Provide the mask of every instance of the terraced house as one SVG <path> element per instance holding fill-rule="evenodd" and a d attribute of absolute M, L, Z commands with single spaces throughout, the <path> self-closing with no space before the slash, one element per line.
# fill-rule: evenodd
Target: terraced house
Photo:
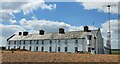
<path fill-rule="evenodd" d="M 43 51 L 50 52 L 69 52 L 73 53 L 78 52 L 89 52 L 95 54 L 102 54 L 104 52 L 103 45 L 103 40 L 100 29 L 93 30 L 89 30 L 89 27 L 88 26 L 84 26 L 84 29 L 81 31 L 76 31 L 64 32 L 66 31 L 62 28 L 59 28 L 59 31 L 55 33 L 45 33 L 45 31 L 40 29 L 38 34 L 30 34 L 27 32 L 19 32 L 19 34 L 15 34 L 8 38 L 7 40 L 7 44 L 6 48 L 9 49 L 15 49 L 19 48 L 20 49 L 24 49 L 32 51 L 41 51 L 45 52 Z"/>

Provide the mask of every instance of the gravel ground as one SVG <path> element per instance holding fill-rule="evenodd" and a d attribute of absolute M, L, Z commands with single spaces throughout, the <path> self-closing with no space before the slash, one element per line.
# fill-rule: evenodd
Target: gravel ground
<path fill-rule="evenodd" d="M 102 54 L 84 54 L 70 53 L 56 53 L 42 52 L 36 52 L 22 51 L 16 51 L 13 53 L 10 51 L 4 51 L 0 52 L 2 53 L 2 62 L 118 62 L 119 61 L 120 63 L 120 55 L 116 55 Z"/>

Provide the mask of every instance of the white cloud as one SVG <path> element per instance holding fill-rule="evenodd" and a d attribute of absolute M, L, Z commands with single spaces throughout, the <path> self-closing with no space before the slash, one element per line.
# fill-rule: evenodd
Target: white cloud
<path fill-rule="evenodd" d="M 10 9 L 9 11 L 3 10 L 1 10 L 0 13 L 0 21 L 9 21 L 11 17 L 12 18 L 14 17 L 13 13 L 12 15 Z"/>
<path fill-rule="evenodd" d="M 16 25 L 0 25 L 1 26 L 3 27 L 0 29 L 4 30 L 2 31 L 3 35 L 2 34 L 3 38 L 3 39 L 8 37 L 14 33 L 19 31 L 22 30 L 27 30 L 31 33 L 38 33 L 38 30 L 42 29 L 46 31 L 47 32 L 58 32 L 58 28 L 63 28 L 67 31 L 74 31 L 83 30 L 83 26 L 73 26 L 69 24 L 67 24 L 63 22 L 52 21 L 46 20 L 39 20 L 35 19 L 31 20 L 22 19 L 18 22 L 21 24 L 20 26 Z M 119 24 L 118 20 L 111 20 L 111 24 L 112 38 L 111 42 L 112 41 L 111 43 L 112 45 L 112 48 L 116 48 L 118 45 L 118 22 Z M 107 34 L 106 34 L 108 30 L 108 21 L 102 24 L 102 26 L 101 31 L 102 29 L 102 35 L 105 41 L 103 42 L 106 43 L 106 40 Z M 96 27 L 90 26 L 89 25 L 90 29 L 98 29 Z"/>
<path fill-rule="evenodd" d="M 118 4 L 119 0 L 91 0 L 93 1 L 85 0 L 76 0 L 76 1 L 81 3 L 82 6 L 84 6 L 84 9 L 89 10 L 96 9 L 97 11 L 101 11 L 107 13 L 108 12 L 107 5 L 110 4 L 111 6 L 111 13 L 116 14 L 120 13 L 118 11 L 118 9 L 120 9 L 118 6 Z"/>
<path fill-rule="evenodd" d="M 74 0 L 77 2 L 119 2 L 119 0 Z"/>
<path fill-rule="evenodd" d="M 22 20 L 18 22 L 22 25 L 6 25 L 0 24 L 0 28 L 2 31 L 0 33 L 2 33 L 0 37 L 2 39 L 0 41 L 3 43 L 0 43 L 0 45 L 5 45 L 6 41 L 6 39 L 15 33 L 18 33 L 20 31 L 26 31 L 26 30 L 30 33 L 38 33 L 39 30 L 42 29 L 46 31 L 47 32 L 58 32 L 59 27 L 60 28 L 63 28 L 67 31 L 74 31 L 83 30 L 83 26 L 73 26 L 69 24 L 67 24 L 63 22 L 52 21 L 46 20 L 38 20 L 34 19 L 32 20 L 20 19 Z M 91 27 L 92 30 L 93 26 L 92 26 L 88 26 Z M 95 26 L 94 28 L 96 29 Z"/>
<path fill-rule="evenodd" d="M 3 36 L 9 36 L 14 33 L 22 30 L 23 32 L 24 29 L 18 25 L 6 25 L 0 24 L 0 27 L 1 31 L 0 32 L 1 32 Z"/>
<path fill-rule="evenodd" d="M 46 20 L 38 20 L 32 19 L 34 20 L 28 20 L 28 21 L 25 19 L 20 19 L 22 20 L 18 22 L 21 24 L 22 28 L 23 27 L 30 30 L 38 30 L 43 29 L 48 32 L 57 32 L 58 30 L 58 28 L 65 28 L 66 31 L 70 31 L 83 30 L 83 26 L 80 26 L 76 27 L 78 26 L 73 26 L 69 24 L 67 24 L 63 22 L 52 21 Z M 96 29 L 95 27 L 91 26 L 89 26 L 92 30 L 93 28 Z"/>
<path fill-rule="evenodd" d="M 23 28 L 18 25 L 6 25 L 0 24 L 0 30 L 1 28 L 0 33 L 0 46 L 3 45 L 7 44 L 6 43 L 6 39 L 15 33 L 17 33 L 19 31 L 23 31 L 25 29 Z"/>
<path fill-rule="evenodd" d="M 56 4 L 49 4 L 49 5 L 44 2 L 44 0 L 31 0 L 29 3 L 29 0 L 28 0 L 24 2 L 16 2 L 12 1 L 14 2 L 9 2 L 11 0 L 5 0 L 8 1 L 8 2 L 4 2 L 0 3 L 0 21 L 8 21 L 13 18 L 14 18 L 14 14 L 12 13 L 17 13 L 21 11 L 25 12 L 23 13 L 26 14 L 33 11 L 34 10 L 36 10 L 40 8 L 41 9 L 46 9 L 51 10 L 56 8 Z"/>
<path fill-rule="evenodd" d="M 10 22 L 13 24 L 17 22 L 18 21 L 10 19 Z"/>
<path fill-rule="evenodd" d="M 115 46 L 112 46 L 112 48 L 117 48 L 118 47 L 118 30 L 120 29 L 118 28 L 118 24 L 120 24 L 120 22 L 118 22 L 118 20 L 110 20 L 110 24 L 112 25 L 110 27 L 111 27 L 111 44 Z M 109 21 L 106 21 L 105 23 L 102 24 L 102 28 L 101 29 L 102 29 L 102 34 L 105 40 L 104 41 L 106 46 L 106 40 L 107 40 L 107 32 L 109 30 L 109 27 L 108 26 L 109 26 Z M 116 46 L 115 45 L 116 45 Z"/>
<path fill-rule="evenodd" d="M 50 5 L 52 4 L 49 5 L 45 4 L 44 0 L 38 0 L 36 1 L 30 2 L 26 4 L 25 4 L 20 8 L 23 10 L 24 14 L 31 12 L 34 10 L 38 9 L 39 8 L 43 9 L 47 9 L 51 10 L 56 8 L 56 4 Z"/>

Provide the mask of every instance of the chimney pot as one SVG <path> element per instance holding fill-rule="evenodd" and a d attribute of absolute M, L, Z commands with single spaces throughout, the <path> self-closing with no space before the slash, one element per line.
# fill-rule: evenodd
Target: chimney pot
<path fill-rule="evenodd" d="M 22 32 L 19 32 L 19 35 L 22 35 Z"/>
<path fill-rule="evenodd" d="M 84 26 L 84 31 L 87 32 L 88 32 L 89 28 L 88 26 Z"/>
<path fill-rule="evenodd" d="M 46 31 L 42 30 L 39 30 L 39 35 L 44 35 L 44 32 Z"/>
<path fill-rule="evenodd" d="M 59 28 L 59 34 L 64 34 L 65 33 L 63 28 Z"/>
<path fill-rule="evenodd" d="M 28 34 L 28 32 L 23 32 L 23 36 L 27 36 Z"/>

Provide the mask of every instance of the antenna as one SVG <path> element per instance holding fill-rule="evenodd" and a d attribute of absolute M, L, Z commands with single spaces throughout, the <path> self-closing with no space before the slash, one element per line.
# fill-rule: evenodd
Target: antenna
<path fill-rule="evenodd" d="M 111 7 L 116 6 L 116 4 L 108 4 L 102 7 L 107 7 L 108 11 L 108 15 L 109 25 L 109 29 L 107 33 L 109 33 L 107 35 L 107 39 L 106 46 L 108 49 L 109 54 L 111 54 L 111 33 L 110 20 L 110 13 Z"/>

